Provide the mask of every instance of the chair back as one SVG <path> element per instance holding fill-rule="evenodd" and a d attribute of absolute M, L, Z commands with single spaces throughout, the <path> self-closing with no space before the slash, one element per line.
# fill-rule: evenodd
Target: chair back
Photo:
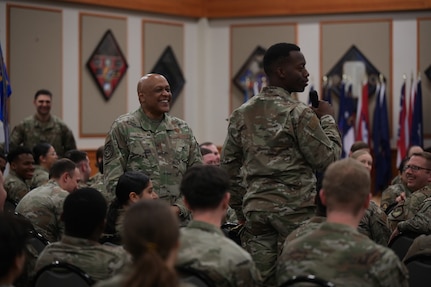
<path fill-rule="evenodd" d="M 420 254 L 410 258 L 406 260 L 405 264 L 409 272 L 409 286 L 412 287 L 424 286 L 425 282 L 431 282 L 431 255 Z"/>
<path fill-rule="evenodd" d="M 388 247 L 394 251 L 396 253 L 400 260 L 404 260 L 403 259 L 407 252 L 409 248 L 412 244 L 414 240 L 414 238 L 415 237 L 404 234 L 399 234 L 399 235 L 395 237 L 389 242 Z"/>
<path fill-rule="evenodd" d="M 178 266 L 176 267 L 180 280 L 180 282 L 185 283 L 189 283 L 197 287 L 216 287 L 216 285 L 214 281 L 205 273 L 192 267 L 188 266 Z"/>
<path fill-rule="evenodd" d="M 280 287 L 297 286 L 314 286 L 329 287 L 333 287 L 337 286 L 333 283 L 325 280 L 314 275 L 305 275 L 301 276 L 294 276 L 282 284 Z M 300 284 L 302 283 L 306 283 L 306 285 L 304 284 Z"/>
<path fill-rule="evenodd" d="M 34 278 L 32 287 L 87 287 L 92 286 L 95 282 L 90 276 L 79 268 L 73 265 L 63 262 L 56 261 L 44 267 L 37 272 Z"/>
<path fill-rule="evenodd" d="M 38 254 L 39 254 L 43 251 L 46 246 L 50 244 L 50 243 L 48 240 L 35 230 L 34 229 L 29 231 L 30 235 L 30 238 L 28 242 L 34 249 L 37 253 Z"/>

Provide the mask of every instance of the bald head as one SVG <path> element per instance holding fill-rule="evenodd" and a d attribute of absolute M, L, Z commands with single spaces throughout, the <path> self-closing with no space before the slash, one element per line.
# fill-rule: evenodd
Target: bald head
<path fill-rule="evenodd" d="M 142 109 L 147 116 L 151 119 L 162 119 L 165 113 L 169 112 L 172 96 L 169 84 L 167 80 L 163 75 L 157 74 L 147 74 L 141 78 L 138 82 L 137 89 L 139 101 Z"/>

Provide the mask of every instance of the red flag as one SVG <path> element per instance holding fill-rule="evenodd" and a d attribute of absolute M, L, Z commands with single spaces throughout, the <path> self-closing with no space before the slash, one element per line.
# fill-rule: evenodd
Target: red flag
<path fill-rule="evenodd" d="M 399 119 L 398 137 L 397 144 L 397 167 L 399 165 L 406 155 L 407 149 L 409 145 L 409 138 L 408 115 L 407 105 L 406 90 L 406 83 L 404 82 L 401 89 Z"/>
<path fill-rule="evenodd" d="M 368 97 L 368 82 L 365 82 L 362 87 L 362 93 L 361 98 L 358 103 L 357 118 L 356 141 L 362 141 L 368 143 L 369 143 L 369 120 Z"/>

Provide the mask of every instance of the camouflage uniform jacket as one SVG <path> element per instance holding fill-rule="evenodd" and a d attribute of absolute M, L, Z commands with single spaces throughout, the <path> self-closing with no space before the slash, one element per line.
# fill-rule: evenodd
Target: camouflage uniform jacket
<path fill-rule="evenodd" d="M 369 207 L 366 210 L 364 215 L 359 224 L 358 229 L 361 233 L 367 236 L 375 242 L 384 246 L 387 246 L 389 239 L 391 235 L 391 231 L 389 227 L 387 216 L 381 209 L 374 201 L 370 201 Z"/>
<path fill-rule="evenodd" d="M 405 184 L 402 183 L 398 184 L 394 184 L 387 187 L 382 193 L 381 202 L 380 201 L 380 206 L 385 213 L 389 207 L 394 204 L 396 205 L 396 198 L 401 195 L 400 194 L 404 192 L 406 197 L 408 197 L 411 195 L 411 191 L 409 190 Z"/>
<path fill-rule="evenodd" d="M 214 281 L 216 286 L 220 287 L 227 286 L 258 286 L 258 281 L 260 280 L 260 276 L 249 254 L 233 241 L 227 238 L 220 229 L 208 223 L 197 221 L 191 221 L 187 227 L 181 228 L 180 245 L 176 266 L 190 267 L 204 272 Z"/>
<path fill-rule="evenodd" d="M 403 260 L 403 262 L 405 262 L 409 259 L 415 256 L 422 255 L 431 256 L 431 235 L 426 235 L 422 234 L 416 238 L 415 239 L 412 244 L 409 248 Z"/>
<path fill-rule="evenodd" d="M 400 232 L 409 232 L 418 234 L 422 234 L 431 235 L 431 226 L 430 222 L 431 214 L 431 197 L 424 200 L 420 207 L 419 211 L 411 218 L 404 221 L 398 223 L 397 227 Z"/>
<path fill-rule="evenodd" d="M 45 238 L 51 242 L 54 242 L 60 240 L 65 227 L 61 219 L 61 215 L 63 211 L 63 204 L 65 199 L 69 193 L 61 188 L 56 181 L 51 180 L 44 185 L 30 191 L 20 202 L 16 208 L 16 211 L 30 220 L 37 232 L 41 233 Z"/>
<path fill-rule="evenodd" d="M 318 228 L 322 222 L 326 222 L 326 217 L 322 216 L 313 216 L 313 217 L 301 223 L 300 227 L 299 227 L 288 235 L 284 243 L 284 247 L 283 248 L 290 242 L 295 239 L 308 233 Z"/>
<path fill-rule="evenodd" d="M 48 182 L 49 178 L 49 173 L 46 169 L 39 165 L 35 165 L 35 171 L 34 169 L 33 177 L 30 184 L 30 189 L 33 189 L 45 184 L 46 183 Z"/>
<path fill-rule="evenodd" d="M 126 251 L 120 246 L 115 246 L 103 245 L 95 241 L 74 237 L 64 235 L 61 241 L 50 244 L 40 254 L 35 267 L 36 272 L 43 267 L 55 261 L 65 262 L 77 266 L 85 272 L 89 274 L 91 278 L 97 281 L 107 279 L 120 272 L 130 263 L 130 257 Z"/>
<path fill-rule="evenodd" d="M 314 194 L 316 183 L 315 170 L 322 171 L 331 163 L 339 159 L 341 152 L 341 137 L 336 123 L 333 117 L 328 115 L 322 116 L 320 120 L 311 108 L 294 98 L 284 88 L 272 87 L 265 87 L 261 93 L 255 96 L 232 113 L 229 122 L 228 133 L 222 151 L 222 161 L 221 166 L 229 173 L 231 184 L 231 206 L 236 212 L 239 220 L 244 219 L 244 214 L 248 211 L 274 211 L 281 210 L 285 213 L 296 213 L 303 207 L 314 206 Z"/>
<path fill-rule="evenodd" d="M 414 192 L 407 198 L 403 201 L 399 202 L 395 208 L 389 213 L 388 218 L 390 225 L 391 229 L 394 230 L 399 222 L 407 220 L 413 217 L 419 210 L 423 203 L 425 199 L 431 196 L 431 185 L 428 185 Z"/>
<path fill-rule="evenodd" d="M 16 126 L 13 129 L 10 138 L 10 148 L 12 149 L 21 144 L 31 149 L 37 144 L 41 142 L 46 142 L 52 145 L 59 157 L 63 156 L 68 150 L 76 149 L 76 143 L 72 132 L 61 119 L 53 115 L 51 115 L 48 122 L 40 122 L 34 115 L 26 118 Z"/>
<path fill-rule="evenodd" d="M 361 287 L 366 286 L 371 287 L 408 286 L 408 272 L 395 253 L 388 248 L 375 243 L 365 236 L 361 234 L 353 227 L 336 223 L 324 222 L 317 229 L 292 241 L 284 248 L 277 264 L 277 281 L 279 286 L 294 275 L 305 275 L 312 274 L 333 283 L 337 286 Z"/>
<path fill-rule="evenodd" d="M 145 114 L 141 108 L 137 110 L 121 116 L 115 120 L 106 138 L 104 150 L 104 181 L 108 191 L 114 195 L 116 183 L 121 175 L 126 171 L 141 171 L 150 176 L 155 191 L 160 198 L 178 206 L 183 214 L 189 213 L 182 203 L 179 190 L 179 185 L 183 175 L 188 168 L 196 164 L 201 164 L 202 159 L 199 147 L 191 130 L 185 121 L 165 114 L 164 118 L 155 130 L 152 129 L 153 123 Z"/>
<path fill-rule="evenodd" d="M 127 271 L 116 275 L 109 279 L 97 282 L 96 283 L 96 284 L 92 286 L 97 287 L 116 287 L 125 286 L 126 282 L 124 282 L 128 279 L 129 273 L 130 275 L 129 271 Z M 180 280 L 178 287 L 197 287 L 199 286 L 186 282 L 181 282 Z M 145 270 L 141 271 L 145 273 Z"/>
<path fill-rule="evenodd" d="M 105 198 L 108 204 L 109 205 L 114 198 L 115 197 L 115 193 L 113 194 L 107 191 L 106 187 L 104 183 L 103 176 L 104 175 L 99 172 L 96 174 L 89 180 L 88 184 L 90 187 L 95 189 L 99 191 Z"/>
<path fill-rule="evenodd" d="M 11 200 L 16 203 L 17 203 L 30 191 L 30 187 L 28 185 L 24 180 L 17 176 L 15 172 L 11 170 L 10 170 L 4 181 L 4 187 L 7 193 L 7 198 Z"/>

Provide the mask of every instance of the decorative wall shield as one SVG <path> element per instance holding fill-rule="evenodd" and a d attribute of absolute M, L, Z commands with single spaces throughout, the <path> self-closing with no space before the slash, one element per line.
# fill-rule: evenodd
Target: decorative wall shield
<path fill-rule="evenodd" d="M 172 97 L 172 104 L 173 104 L 181 92 L 185 84 L 185 80 L 180 67 L 174 53 L 172 48 L 168 45 L 156 63 L 154 67 L 151 71 L 151 73 L 155 73 L 163 75 L 168 81 L 171 89 Z"/>
<path fill-rule="evenodd" d="M 233 80 L 236 87 L 241 90 L 244 95 L 244 103 L 260 91 L 262 87 L 266 86 L 266 76 L 264 72 L 263 65 L 263 57 L 265 53 L 265 49 L 259 46 L 258 45 L 251 54 L 238 72 L 235 76 Z"/>
<path fill-rule="evenodd" d="M 86 65 L 95 81 L 105 100 L 109 100 L 126 72 L 128 67 L 126 60 L 111 30 L 108 30 L 103 36 L 101 40 L 87 62 Z"/>

